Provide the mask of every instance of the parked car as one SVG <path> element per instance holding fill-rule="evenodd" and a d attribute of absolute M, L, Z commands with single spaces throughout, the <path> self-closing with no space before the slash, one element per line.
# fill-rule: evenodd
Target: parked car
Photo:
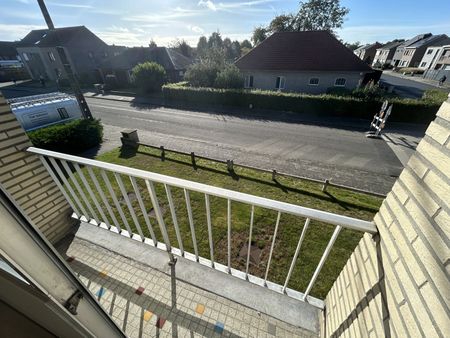
<path fill-rule="evenodd" d="M 62 123 L 81 118 L 82 114 L 77 101 L 75 97 L 61 92 L 55 92 L 53 93 L 16 98 L 8 100 L 12 110 L 18 120 L 26 131 L 30 131 L 56 124 Z"/>

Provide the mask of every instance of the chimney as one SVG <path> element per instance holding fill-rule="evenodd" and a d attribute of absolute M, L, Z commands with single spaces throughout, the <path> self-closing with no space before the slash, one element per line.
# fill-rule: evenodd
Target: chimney
<path fill-rule="evenodd" d="M 39 4 L 41 10 L 47 25 L 50 30 L 51 30 L 55 29 L 54 25 L 48 11 L 44 2 L 44 0 L 38 0 L 38 4 Z"/>

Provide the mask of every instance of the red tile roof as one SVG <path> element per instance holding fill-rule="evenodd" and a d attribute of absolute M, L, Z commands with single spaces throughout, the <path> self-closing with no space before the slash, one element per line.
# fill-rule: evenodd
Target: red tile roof
<path fill-rule="evenodd" d="M 303 32 L 283 32 L 275 33 L 269 37 L 235 62 L 236 66 L 242 70 L 262 70 L 305 71 L 371 71 L 372 69 L 355 55 L 329 32 L 325 31 L 307 31 Z"/>

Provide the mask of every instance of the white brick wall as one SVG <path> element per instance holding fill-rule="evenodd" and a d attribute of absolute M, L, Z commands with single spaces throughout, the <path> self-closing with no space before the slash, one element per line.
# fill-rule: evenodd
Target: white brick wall
<path fill-rule="evenodd" d="M 66 235 L 74 224 L 74 220 L 70 218 L 72 210 L 36 155 L 28 153 L 24 150 L 32 146 L 25 132 L 16 119 L 0 92 L 0 186 L 16 203 L 23 211 L 26 217 L 46 236 L 48 240 L 54 243 Z"/>
<path fill-rule="evenodd" d="M 441 107 L 434 122 L 430 124 L 425 136 L 384 202 L 374 220 L 380 233 L 375 236 L 366 234 L 360 242 L 327 296 L 325 317 L 326 321 L 324 337 L 418 337 L 446 337 L 450 331 L 450 143 L 450 102 L 445 102 Z"/>

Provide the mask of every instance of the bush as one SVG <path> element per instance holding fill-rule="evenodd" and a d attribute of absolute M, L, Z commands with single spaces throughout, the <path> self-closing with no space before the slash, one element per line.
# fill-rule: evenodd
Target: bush
<path fill-rule="evenodd" d="M 397 71 L 400 73 L 413 74 L 411 75 L 418 74 L 422 74 L 424 73 L 424 69 L 417 68 L 411 67 L 404 67 L 406 68 L 401 68 Z"/>
<path fill-rule="evenodd" d="M 99 120 L 79 119 L 63 124 L 54 125 L 29 132 L 28 135 L 33 145 L 37 147 L 60 152 L 72 154 L 76 154 L 96 146 L 102 142 L 103 132 L 103 128 Z"/>
<path fill-rule="evenodd" d="M 255 108 L 304 113 L 320 116 L 337 116 L 370 119 L 380 110 L 382 100 L 377 99 L 365 100 L 353 97 L 329 95 L 329 94 L 316 95 L 271 91 L 232 89 L 197 88 L 187 87 L 181 87 L 176 84 L 163 85 L 163 95 L 166 101 L 176 101 L 196 104 L 216 104 L 227 106 L 249 107 L 250 103 Z M 389 101 L 394 104 L 393 112 L 389 120 L 399 122 L 428 123 L 434 119 L 440 104 L 423 100 L 393 98 Z"/>
<path fill-rule="evenodd" d="M 166 77 L 166 73 L 163 67 L 157 63 L 153 62 L 145 62 L 135 66 L 132 70 L 132 76 L 134 84 L 143 92 L 147 93 L 160 91 L 162 86 L 165 82 Z"/>
<path fill-rule="evenodd" d="M 242 75 L 239 69 L 234 65 L 230 65 L 218 73 L 215 82 L 215 88 L 226 88 L 230 89 L 232 88 L 236 89 L 243 88 L 244 80 Z"/>
<path fill-rule="evenodd" d="M 211 63 L 198 63 L 189 67 L 186 72 L 184 76 L 184 80 L 189 82 L 190 85 L 196 87 L 213 87 L 218 73 L 220 69 L 215 65 Z"/>
<path fill-rule="evenodd" d="M 427 89 L 423 94 L 422 99 L 427 101 L 432 102 L 439 104 L 440 104 L 448 99 L 449 92 L 447 91 L 442 90 L 438 89 Z"/>

